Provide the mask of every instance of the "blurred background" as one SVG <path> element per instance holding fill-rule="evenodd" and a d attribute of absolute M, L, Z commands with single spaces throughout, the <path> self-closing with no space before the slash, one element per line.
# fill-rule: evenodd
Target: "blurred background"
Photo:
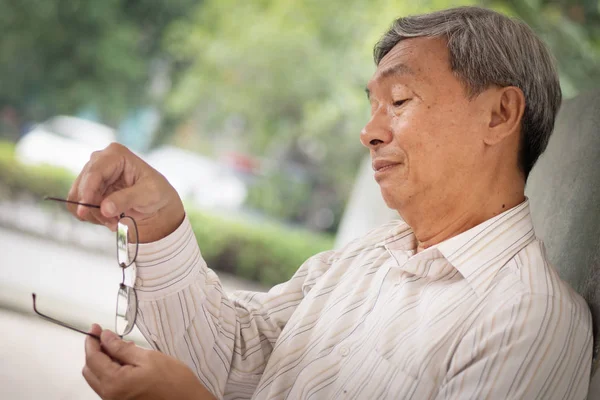
<path fill-rule="evenodd" d="M 40 309 L 86 329 L 95 321 L 111 329 L 120 274 L 115 259 L 114 236 L 105 229 L 80 223 L 55 204 L 43 204 L 44 195 L 64 196 L 91 153 L 115 141 L 123 143 L 164 174 L 183 198 L 205 259 L 222 276 L 227 289 L 264 290 L 289 278 L 305 259 L 320 251 L 340 245 L 395 215 L 383 205 L 358 136 L 370 113 L 363 88 L 374 70 L 372 46 L 396 17 L 460 5 L 483 5 L 523 19 L 546 41 L 557 61 L 565 99 L 600 86 L 600 0 L 411 1 L 385 0 L 0 0 L 0 326 L 6 339 L 0 342 L 0 399 L 73 399 L 96 398 L 81 377 L 83 337 L 32 317 L 31 292 L 38 292 Z M 131 339 L 146 344 L 137 330 Z"/>

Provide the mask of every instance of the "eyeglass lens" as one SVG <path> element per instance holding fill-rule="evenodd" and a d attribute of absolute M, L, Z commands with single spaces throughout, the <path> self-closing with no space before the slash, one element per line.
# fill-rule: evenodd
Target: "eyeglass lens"
<path fill-rule="evenodd" d="M 127 216 L 121 215 L 117 225 L 117 258 L 119 265 L 123 268 L 127 268 L 134 262 L 137 257 L 138 247 L 138 242 L 137 225 L 133 219 L 133 218 Z M 130 244 L 132 244 L 134 248 L 130 255 Z"/>
<path fill-rule="evenodd" d="M 125 269 L 132 265 L 136 260 L 138 252 L 138 235 L 137 224 L 133 218 L 121 214 L 117 226 L 117 260 L 123 274 L 123 279 L 119 286 L 116 309 L 115 326 L 115 331 L 120 337 L 129 334 L 134 327 L 137 314 L 137 296 L 134 288 L 125 284 Z M 72 330 L 92 336 L 99 339 L 97 336 L 80 330 L 60 321 L 50 317 L 38 311 L 36 307 L 36 295 L 32 294 L 34 311 L 40 316 L 52 322 Z M 100 206 L 91 204 L 76 202 L 54 197 L 45 197 L 44 200 L 49 200 L 81 205 L 96 208 L 100 208 Z M 135 267 L 130 270 L 132 278 L 131 286 L 135 281 Z"/>
<path fill-rule="evenodd" d="M 129 334 L 134 326 L 137 313 L 137 298 L 135 289 L 121 284 L 118 291 L 115 324 L 116 333 L 121 336 Z"/>
<path fill-rule="evenodd" d="M 117 226 L 117 256 L 118 262 L 123 271 L 123 280 L 119 287 L 117 298 L 115 325 L 116 334 L 123 336 L 131 332 L 134 326 L 137 313 L 137 298 L 135 288 L 125 285 L 125 269 L 129 267 L 136 260 L 138 251 L 138 239 L 136 222 L 130 217 L 122 215 L 119 220 Z M 132 279 L 131 285 L 133 285 L 135 280 L 135 268 L 130 271 Z"/>

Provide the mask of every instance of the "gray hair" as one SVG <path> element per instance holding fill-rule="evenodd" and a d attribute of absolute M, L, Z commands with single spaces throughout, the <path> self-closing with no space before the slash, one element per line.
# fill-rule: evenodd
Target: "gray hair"
<path fill-rule="evenodd" d="M 451 69 L 465 85 L 468 95 L 473 98 L 492 85 L 497 85 L 502 87 L 513 86 L 520 88 L 524 93 L 526 105 L 522 120 L 519 156 L 519 165 L 526 179 L 537 160 L 545 149 L 553 129 L 556 115 L 560 106 L 562 96 L 557 73 L 550 53 L 544 44 L 526 24 L 488 9 L 476 7 L 461 7 L 431 13 L 397 19 L 374 47 L 374 58 L 377 65 L 396 44 L 405 39 L 417 37 L 443 37 L 447 42 Z"/>

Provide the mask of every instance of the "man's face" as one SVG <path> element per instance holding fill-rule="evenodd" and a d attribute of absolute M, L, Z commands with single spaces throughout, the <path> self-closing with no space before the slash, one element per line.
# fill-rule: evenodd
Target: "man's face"
<path fill-rule="evenodd" d="M 482 103 L 477 98 L 469 100 L 464 84 L 454 75 L 450 68 L 448 51 L 444 40 L 436 38 L 414 38 L 401 41 L 382 59 L 367 87 L 371 109 L 371 118 L 361 133 L 361 142 L 370 149 L 376 179 L 388 206 L 399 211 L 412 202 L 418 202 L 422 205 L 435 205 L 460 198 L 461 191 L 467 190 L 477 177 L 477 170 L 481 167 L 484 144 L 481 135 L 482 130 L 489 125 L 489 114 Z"/>

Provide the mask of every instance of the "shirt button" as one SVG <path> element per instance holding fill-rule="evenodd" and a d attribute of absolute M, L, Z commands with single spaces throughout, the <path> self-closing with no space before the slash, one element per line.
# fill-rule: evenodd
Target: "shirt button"
<path fill-rule="evenodd" d="M 135 283 L 135 287 L 141 287 L 143 286 L 143 282 L 141 278 L 137 277 L 139 278 L 136 278 Z"/>
<path fill-rule="evenodd" d="M 348 347 L 344 346 L 339 349 L 339 353 L 342 357 L 346 357 L 350 352 L 350 349 Z"/>

